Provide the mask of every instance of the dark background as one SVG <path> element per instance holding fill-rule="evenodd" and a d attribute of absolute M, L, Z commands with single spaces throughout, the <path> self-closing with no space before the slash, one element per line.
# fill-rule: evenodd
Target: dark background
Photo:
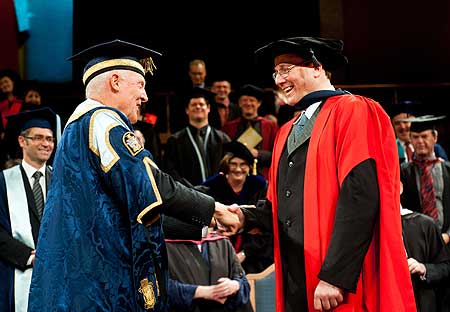
<path fill-rule="evenodd" d="M 74 50 L 78 51 L 96 43 L 118 38 L 140 44 L 163 53 L 163 58 L 157 63 L 158 69 L 152 82 L 151 89 L 163 91 L 172 90 L 187 79 L 188 64 L 192 59 L 199 58 L 205 60 L 207 67 L 208 81 L 217 77 L 225 77 L 237 86 L 247 82 L 271 84 L 270 75 L 259 75 L 258 68 L 254 66 L 253 51 L 262 45 L 280 36 L 301 35 L 319 35 L 319 7 L 317 1 L 294 1 L 288 4 L 284 4 L 277 9 L 273 5 L 265 5 L 260 2 L 236 1 L 210 2 L 187 1 L 126 1 L 126 5 L 114 6 L 109 1 L 80 1 L 74 0 Z M 79 78 L 79 67 L 74 67 L 74 76 Z M 297 17 L 294 12 L 308 12 Z"/>
<path fill-rule="evenodd" d="M 252 1 L 142 1 L 128 0 L 123 2 L 74 0 L 74 10 L 73 41 L 74 53 L 95 44 L 118 38 L 140 44 L 163 53 L 163 57 L 157 61 L 158 69 L 153 77 L 148 76 L 149 111 L 158 115 L 158 130 L 166 132 L 167 105 L 173 93 L 181 85 L 188 82 L 188 62 L 195 58 L 205 59 L 207 66 L 207 83 L 216 78 L 224 78 L 230 81 L 235 89 L 246 83 L 251 83 L 264 87 L 273 87 L 270 75 L 271 67 L 255 66 L 253 55 L 254 50 L 273 40 L 290 36 L 316 36 L 340 38 L 344 41 L 344 51 L 350 60 L 348 66 L 333 73 L 333 83 L 354 93 L 368 96 L 380 102 L 383 106 L 407 100 L 419 101 L 424 113 L 449 114 L 450 82 L 450 2 L 446 0 L 434 0 L 430 2 L 415 0 L 376 0 L 271 1 L 267 3 Z M 84 97 L 81 79 L 82 64 L 74 64 L 73 83 L 58 85 L 48 84 L 45 98 L 63 117 L 67 117 Z M 440 130 L 440 143 L 450 150 L 450 117 Z"/>

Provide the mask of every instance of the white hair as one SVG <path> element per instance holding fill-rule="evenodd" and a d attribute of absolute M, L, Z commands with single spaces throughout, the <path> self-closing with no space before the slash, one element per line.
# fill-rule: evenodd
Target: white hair
<path fill-rule="evenodd" d="M 100 95 L 104 94 L 107 90 L 107 80 L 112 76 L 110 75 L 116 74 L 120 76 L 122 78 L 127 79 L 128 77 L 129 71 L 127 70 L 111 70 L 113 71 L 108 71 L 104 73 L 102 73 L 91 79 L 90 81 L 85 88 L 86 97 L 88 98 L 97 97 Z"/>

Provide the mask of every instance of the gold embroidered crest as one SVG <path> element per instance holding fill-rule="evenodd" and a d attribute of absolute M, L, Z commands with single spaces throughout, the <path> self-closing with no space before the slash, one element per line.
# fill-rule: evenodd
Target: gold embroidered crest
<path fill-rule="evenodd" d="M 140 281 L 140 285 L 139 292 L 143 294 L 144 302 L 144 307 L 146 310 L 151 309 L 154 307 L 156 302 L 155 295 L 153 288 L 153 283 L 149 282 L 147 278 L 144 279 Z"/>
<path fill-rule="evenodd" d="M 137 155 L 138 153 L 144 149 L 143 145 L 141 143 L 134 133 L 132 132 L 126 132 L 123 136 L 123 142 L 126 147 L 132 155 L 133 156 Z"/>

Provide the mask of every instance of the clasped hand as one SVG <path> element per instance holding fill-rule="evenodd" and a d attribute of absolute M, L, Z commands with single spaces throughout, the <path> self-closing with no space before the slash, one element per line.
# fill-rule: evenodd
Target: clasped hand
<path fill-rule="evenodd" d="M 219 202 L 215 202 L 215 209 L 214 216 L 216 220 L 217 224 L 217 231 L 221 234 L 227 236 L 233 235 L 237 233 L 243 226 L 243 215 L 238 205 L 233 204 L 229 206 L 223 204 Z"/>

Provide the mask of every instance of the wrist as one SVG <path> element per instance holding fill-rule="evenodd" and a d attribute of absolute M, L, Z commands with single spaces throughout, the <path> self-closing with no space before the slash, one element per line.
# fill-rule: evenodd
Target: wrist
<path fill-rule="evenodd" d="M 215 216 L 213 216 L 211 222 L 210 227 L 214 229 L 215 231 L 218 227 L 218 225 L 217 220 Z"/>

